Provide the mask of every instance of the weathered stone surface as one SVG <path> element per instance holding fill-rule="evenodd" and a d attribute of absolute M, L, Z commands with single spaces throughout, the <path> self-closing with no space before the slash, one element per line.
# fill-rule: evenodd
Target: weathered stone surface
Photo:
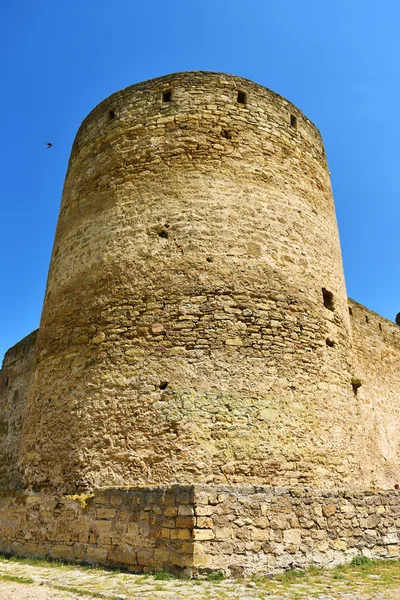
<path fill-rule="evenodd" d="M 37 331 L 35 331 L 14 346 L 6 353 L 0 373 L 0 490 L 8 490 L 13 489 L 21 484 L 18 466 L 18 459 L 20 446 L 21 428 L 25 408 L 27 387 L 34 365 L 34 349 Z"/>
<path fill-rule="evenodd" d="M 328 169 L 319 132 L 301 112 L 282 97 L 250 81 L 223 74 L 197 72 L 176 74 L 135 85 L 111 96 L 92 111 L 80 128 L 72 149 L 33 364 L 33 336 L 25 358 L 17 345 L 6 358 L 0 378 L 0 490 L 20 485 L 18 455 L 26 486 L 67 492 L 106 485 L 171 482 L 257 483 L 279 485 L 393 487 L 398 483 L 399 445 L 399 328 L 350 300 L 350 319 Z M 162 101 L 165 89 L 171 90 L 170 101 Z M 26 390 L 32 370 L 26 412 Z"/>
<path fill-rule="evenodd" d="M 239 77 L 214 73 L 197 72 L 176 74 L 135 85 L 111 96 L 94 109 L 81 125 L 72 150 L 64 190 L 36 350 L 36 373 L 30 385 L 20 453 L 25 486 L 68 492 L 107 485 L 212 482 L 329 486 L 368 483 L 369 470 L 360 459 L 364 442 L 351 383 L 354 374 L 348 308 L 334 208 L 326 159 L 319 131 L 297 108 L 272 91 Z M 163 91 L 171 90 L 170 101 L 163 101 Z"/>
<path fill-rule="evenodd" d="M 318 130 L 295 106 L 269 90 L 239 77 L 214 73 L 178 73 L 132 86 L 105 99 L 83 122 L 74 142 L 65 183 L 40 328 L 7 352 L 0 375 L 0 490 L 7 490 L 0 502 L 0 535 L 3 550 L 128 565 L 133 568 L 232 568 L 235 572 L 309 564 L 334 564 L 361 550 L 365 556 L 398 556 L 398 494 L 350 490 L 399 488 L 400 328 L 346 297 L 337 227 L 326 158 Z M 140 485 L 147 487 L 121 490 L 117 486 Z"/>
<path fill-rule="evenodd" d="M 309 488 L 282 488 L 196 484 L 184 487 L 180 485 L 125 489 L 110 488 L 95 492 L 90 505 L 83 507 L 81 501 L 64 496 L 34 495 L 28 492 L 4 493 L 0 499 L 0 551 L 127 567 L 139 572 L 145 569 L 189 570 L 194 575 L 203 568 L 234 574 L 265 573 L 290 567 L 303 568 L 311 564 L 331 566 L 349 561 L 357 553 L 372 558 L 383 557 L 392 558 L 400 555 L 399 530 L 400 491 L 369 492 L 334 490 L 326 492 Z M 209 507 L 209 516 L 196 518 L 204 527 L 200 528 L 194 516 L 179 516 L 178 509 L 181 505 L 196 513 L 199 508 Z M 167 516 L 155 508 L 162 508 L 168 496 Z M 351 506 L 357 518 L 350 516 L 349 510 L 341 511 L 343 506 Z M 182 505 L 182 498 L 192 498 L 190 503 Z M 328 507 L 337 507 L 334 514 Z"/>

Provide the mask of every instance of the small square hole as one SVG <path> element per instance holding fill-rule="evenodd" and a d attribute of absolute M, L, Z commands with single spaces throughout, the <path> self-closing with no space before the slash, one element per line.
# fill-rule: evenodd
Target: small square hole
<path fill-rule="evenodd" d="M 297 120 L 296 116 L 295 116 L 291 114 L 290 117 L 290 123 L 293 128 L 297 129 Z"/>
<path fill-rule="evenodd" d="M 162 92 L 162 101 L 163 103 L 167 103 L 171 102 L 172 96 L 172 90 L 166 90 Z"/>
<path fill-rule="evenodd" d="M 334 311 L 334 306 L 333 293 L 324 288 L 322 288 L 323 301 L 325 308 L 329 309 L 330 311 Z"/>
<path fill-rule="evenodd" d="M 247 95 L 246 93 L 242 91 L 238 91 L 237 98 L 237 102 L 245 105 L 247 102 Z"/>

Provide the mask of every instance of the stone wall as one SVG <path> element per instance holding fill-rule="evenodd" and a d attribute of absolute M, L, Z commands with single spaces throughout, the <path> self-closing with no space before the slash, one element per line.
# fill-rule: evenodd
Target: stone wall
<path fill-rule="evenodd" d="M 350 483 L 366 484 L 358 458 L 360 443 L 357 407 L 353 401 L 350 326 L 335 213 L 326 159 L 319 131 L 295 106 L 270 90 L 240 77 L 216 73 L 195 72 L 174 74 L 138 84 L 110 96 L 90 113 L 80 127 L 73 147 L 64 188 L 37 345 L 38 372 L 30 388 L 21 448 L 25 486 L 69 493 L 109 485 L 214 482 L 336 486 Z"/>
<path fill-rule="evenodd" d="M 245 573 L 261 573 L 289 568 L 303 568 L 311 564 L 328 567 L 350 561 L 354 555 L 361 554 L 373 558 L 399 557 L 400 505 L 400 492 L 353 491 L 274 488 L 251 486 L 242 487 L 226 486 L 196 486 L 194 497 L 195 512 L 197 523 L 193 535 L 195 542 L 195 564 L 230 572 L 239 575 Z"/>
<path fill-rule="evenodd" d="M 192 487 L 172 486 L 162 486 L 153 488 L 111 489 L 99 490 L 92 494 L 67 496 L 53 496 L 37 495 L 28 492 L 4 493 L 0 496 L 0 552 L 14 554 L 126 567 L 138 571 L 153 569 L 181 570 L 191 565 L 193 516 L 193 491 Z"/>
<path fill-rule="evenodd" d="M 35 331 L 6 352 L 0 373 L 0 490 L 15 488 L 20 482 L 18 464 L 21 431 L 26 399 L 27 386 L 33 369 L 34 359 L 34 348 L 37 332 Z"/>
<path fill-rule="evenodd" d="M 0 497 L 0 551 L 15 554 L 47 557 L 127 568 L 137 572 L 153 570 L 181 571 L 188 576 L 210 571 L 222 571 L 227 574 L 240 575 L 253 573 L 264 574 L 288 568 L 303 568 L 309 565 L 332 566 L 348 561 L 357 554 L 375 558 L 399 557 L 400 492 L 348 492 L 333 490 L 325 492 L 301 488 L 294 489 L 247 486 L 172 485 L 149 488 L 116 489 L 112 488 L 74 496 L 52 496 L 29 493 L 3 493 Z"/>
<path fill-rule="evenodd" d="M 361 458 L 370 472 L 369 478 L 372 484 L 378 487 L 391 488 L 400 483 L 400 327 L 354 301 L 349 300 L 355 361 L 355 378 L 359 380 L 356 384 L 362 384 L 355 391 L 360 408 L 360 422 L 365 438 L 365 450 Z"/>

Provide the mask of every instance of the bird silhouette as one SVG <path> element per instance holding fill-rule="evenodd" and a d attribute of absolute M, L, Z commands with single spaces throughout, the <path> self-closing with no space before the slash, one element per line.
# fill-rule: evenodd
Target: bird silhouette
<path fill-rule="evenodd" d="M 47 146 L 47 150 L 48 149 L 51 147 L 52 147 L 53 144 L 49 142 L 45 142 Z"/>

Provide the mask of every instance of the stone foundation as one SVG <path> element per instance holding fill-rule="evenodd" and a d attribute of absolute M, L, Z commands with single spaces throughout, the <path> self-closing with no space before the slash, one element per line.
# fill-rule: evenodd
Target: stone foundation
<path fill-rule="evenodd" d="M 92 494 L 69 496 L 36 495 L 30 492 L 5 492 L 0 497 L 0 551 L 4 553 L 84 562 L 124 568 L 137 572 L 156 570 L 166 570 L 195 576 L 204 571 L 220 571 L 233 575 L 274 572 L 286 568 L 303 568 L 312 564 L 329 567 L 348 561 L 357 553 L 373 558 L 399 557 L 400 493 L 396 491 L 323 491 L 308 489 L 271 488 L 264 486 L 222 486 L 196 484 L 186 486 L 174 485 L 140 488 L 110 488 L 97 490 Z"/>

